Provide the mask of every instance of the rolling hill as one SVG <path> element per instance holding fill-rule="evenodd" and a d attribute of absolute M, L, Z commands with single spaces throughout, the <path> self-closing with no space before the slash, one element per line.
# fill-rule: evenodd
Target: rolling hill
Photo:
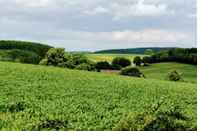
<path fill-rule="evenodd" d="M 191 126 L 193 127 L 197 125 L 197 99 L 196 84 L 169 82 L 160 80 L 146 79 L 141 79 L 100 73 L 71 70 L 60 68 L 21 64 L 17 63 L 0 62 L 0 93 L 1 91 L 0 100 L 0 130 L 12 130 L 16 131 L 38 129 L 57 129 L 57 127 L 65 127 L 68 129 L 77 130 L 110 130 L 114 127 L 129 114 L 133 116 L 139 113 L 146 111 L 148 107 L 156 104 L 163 99 L 165 103 L 159 107 L 163 110 L 172 108 L 173 105 L 179 104 L 182 108 L 185 115 L 190 118 Z"/>
<path fill-rule="evenodd" d="M 45 55 L 48 50 L 53 47 L 46 45 L 42 44 L 33 42 L 19 41 L 9 41 L 1 40 L 0 43 L 0 60 L 3 61 L 10 61 L 26 63 L 31 63 L 35 64 L 39 63 L 39 62 Z"/>
<path fill-rule="evenodd" d="M 144 53 L 148 50 L 151 50 L 156 53 L 157 52 L 159 52 L 165 50 L 173 49 L 175 47 L 147 47 L 143 48 L 135 48 L 121 49 L 113 49 L 105 50 L 97 51 L 94 53 L 109 54 L 146 54 Z"/>

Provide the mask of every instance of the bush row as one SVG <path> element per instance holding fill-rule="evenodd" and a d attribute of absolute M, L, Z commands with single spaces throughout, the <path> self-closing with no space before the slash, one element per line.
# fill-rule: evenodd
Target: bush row
<path fill-rule="evenodd" d="M 190 49 L 174 48 L 176 49 L 171 49 L 166 51 L 162 51 L 158 53 L 154 54 L 149 57 L 147 57 L 147 56 L 143 58 L 147 63 L 152 63 L 169 62 L 177 62 L 189 64 L 195 64 L 196 66 L 197 62 L 197 49 Z"/>

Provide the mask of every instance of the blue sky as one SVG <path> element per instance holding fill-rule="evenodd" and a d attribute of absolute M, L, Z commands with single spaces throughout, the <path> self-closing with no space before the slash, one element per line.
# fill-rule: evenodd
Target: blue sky
<path fill-rule="evenodd" d="M 64 47 L 68 50 L 95 50 L 117 48 L 148 47 L 148 46 L 167 47 L 171 46 L 186 47 L 197 47 L 197 0 L 0 0 L 1 9 L 0 10 L 0 39 L 25 40 L 47 43 L 57 47 Z"/>

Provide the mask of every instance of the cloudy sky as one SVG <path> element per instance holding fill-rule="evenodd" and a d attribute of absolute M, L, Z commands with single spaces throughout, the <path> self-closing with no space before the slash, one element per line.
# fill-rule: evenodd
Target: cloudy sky
<path fill-rule="evenodd" d="M 197 0 L 0 0 L 0 39 L 21 40 L 27 40 L 46 43 L 58 47 L 64 47 L 68 50 L 96 50 L 114 48 L 124 48 L 156 46 L 159 47 L 163 46 L 170 47 L 168 46 L 189 47 L 197 47 Z"/>

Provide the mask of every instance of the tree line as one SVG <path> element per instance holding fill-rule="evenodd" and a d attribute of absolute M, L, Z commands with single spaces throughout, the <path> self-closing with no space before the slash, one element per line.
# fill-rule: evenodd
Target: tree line
<path fill-rule="evenodd" d="M 196 65 L 197 63 L 197 48 L 183 49 L 185 48 L 172 48 L 174 49 L 165 50 L 167 51 L 162 51 L 158 53 L 156 53 L 150 56 L 145 56 L 143 59 L 144 62 L 146 63 L 150 63 L 150 64 L 154 63 L 167 62 L 177 62 L 181 63 L 192 64 Z"/>

